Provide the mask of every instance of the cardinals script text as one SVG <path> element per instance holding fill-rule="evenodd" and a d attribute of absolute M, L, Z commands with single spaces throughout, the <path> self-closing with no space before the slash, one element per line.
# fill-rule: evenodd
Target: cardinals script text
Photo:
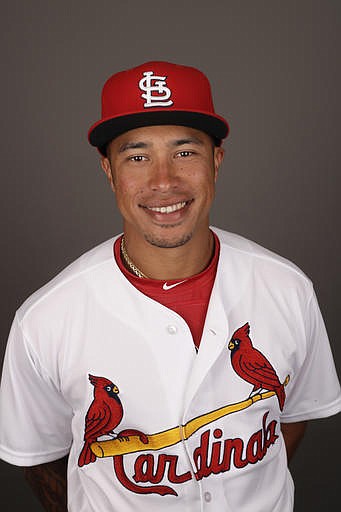
<path fill-rule="evenodd" d="M 134 474 L 129 478 L 124 465 L 124 455 L 114 456 L 114 469 L 117 477 L 121 484 L 131 491 L 140 494 L 155 493 L 161 495 L 177 495 L 176 491 L 171 486 L 159 484 L 166 478 L 171 484 L 180 484 L 194 478 L 198 481 L 213 474 L 218 474 L 228 471 L 233 467 L 237 469 L 243 468 L 249 464 L 254 464 L 262 460 L 270 446 L 274 444 L 278 438 L 276 431 L 277 421 L 273 420 L 267 423 L 268 411 L 262 418 L 262 427 L 251 435 L 247 442 L 239 438 L 229 438 L 223 439 L 223 431 L 217 428 L 212 431 L 209 429 L 202 433 L 199 446 L 193 451 L 194 472 L 189 471 L 178 474 L 178 456 L 163 454 L 154 455 L 150 454 L 142 454 L 137 457 L 134 464 Z M 153 484 L 151 485 L 138 485 L 140 484 Z"/>

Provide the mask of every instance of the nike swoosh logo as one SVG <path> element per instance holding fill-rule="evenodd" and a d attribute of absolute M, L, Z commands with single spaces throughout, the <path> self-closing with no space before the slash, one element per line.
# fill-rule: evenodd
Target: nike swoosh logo
<path fill-rule="evenodd" d="M 162 288 L 166 291 L 171 289 L 187 281 L 187 279 L 173 284 L 171 285 L 167 285 L 167 282 L 164 283 Z"/>

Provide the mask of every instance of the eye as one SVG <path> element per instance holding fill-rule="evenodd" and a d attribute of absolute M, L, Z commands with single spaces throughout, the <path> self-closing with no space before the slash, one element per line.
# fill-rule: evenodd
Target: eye
<path fill-rule="evenodd" d="M 129 160 L 135 162 L 140 162 L 146 160 L 146 157 L 142 155 L 134 155 L 129 157 Z"/>
<path fill-rule="evenodd" d="M 106 388 L 105 388 L 108 392 L 111 391 L 111 386 L 106 386 Z"/>
<path fill-rule="evenodd" d="M 188 157 L 193 155 L 193 152 L 188 150 L 182 150 L 184 151 L 180 151 L 177 155 L 180 157 Z"/>

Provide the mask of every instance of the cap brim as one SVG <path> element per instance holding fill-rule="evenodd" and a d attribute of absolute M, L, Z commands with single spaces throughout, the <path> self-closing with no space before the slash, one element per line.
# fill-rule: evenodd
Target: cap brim
<path fill-rule="evenodd" d="M 104 148 L 111 140 L 127 131 L 137 128 L 154 125 L 175 125 L 191 127 L 205 132 L 220 141 L 228 135 L 229 127 L 226 121 L 219 116 L 215 116 L 203 113 L 183 111 L 171 111 L 156 111 L 130 114 L 100 121 L 92 126 L 89 131 L 88 136 L 90 144 L 98 148 L 104 154 Z"/>

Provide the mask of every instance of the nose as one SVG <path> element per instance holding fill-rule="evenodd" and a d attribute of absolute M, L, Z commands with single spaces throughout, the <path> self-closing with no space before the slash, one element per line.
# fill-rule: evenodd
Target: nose
<path fill-rule="evenodd" d="M 177 187 L 178 180 L 178 176 L 175 167 L 169 160 L 165 159 L 160 159 L 154 163 L 150 171 L 150 177 L 149 182 L 150 188 L 154 191 L 166 192 Z"/>

